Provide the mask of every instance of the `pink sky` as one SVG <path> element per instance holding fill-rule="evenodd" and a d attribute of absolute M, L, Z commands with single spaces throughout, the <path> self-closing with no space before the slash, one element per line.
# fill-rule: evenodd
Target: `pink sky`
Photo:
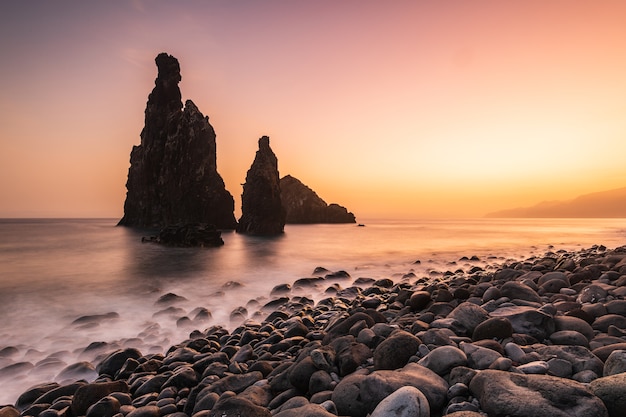
<path fill-rule="evenodd" d="M 278 158 L 280 174 L 296 176 L 327 201 L 345 205 L 360 218 L 387 217 L 482 216 L 485 212 L 626 186 L 626 3 L 622 1 L 395 1 L 187 1 L 173 2 L 153 0 L 120 2 L 42 1 L 0 3 L 0 217 L 122 217 L 130 149 L 139 142 L 145 104 L 156 78 L 155 56 L 164 51 L 180 59 L 182 99 L 192 99 L 209 120 L 217 132 L 218 168 L 239 209 L 242 182 L 253 159 L 258 138 L 267 134 Z"/>

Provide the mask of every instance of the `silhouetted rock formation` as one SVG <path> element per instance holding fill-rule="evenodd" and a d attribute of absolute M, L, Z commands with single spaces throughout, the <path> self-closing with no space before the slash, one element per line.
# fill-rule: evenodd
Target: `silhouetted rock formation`
<path fill-rule="evenodd" d="M 336 204 L 329 205 L 312 190 L 296 178 L 288 175 L 280 179 L 281 199 L 286 212 L 286 223 L 299 224 L 326 223 L 356 223 L 355 217 L 352 213 L 348 212 L 346 208 Z"/>
<path fill-rule="evenodd" d="M 285 211 L 282 205 L 277 159 L 269 145 L 269 137 L 264 136 L 258 140 L 259 149 L 251 166 L 247 173 L 246 182 L 243 186 L 242 201 L 242 215 L 236 230 L 240 233 L 259 235 L 276 235 L 284 232 L 285 220 Z"/>
<path fill-rule="evenodd" d="M 219 228 L 232 229 L 236 227 L 233 196 L 226 190 L 223 180 L 216 169 L 216 136 L 213 128 L 191 100 L 187 100 L 183 109 L 178 83 L 181 79 L 179 63 L 175 57 L 162 53 L 155 58 L 158 72 L 153 91 L 149 96 L 145 113 L 145 126 L 141 133 L 141 145 L 133 147 L 130 159 L 124 215 L 118 225 L 138 227 L 161 227 L 174 224 L 205 223 L 212 224 Z"/>

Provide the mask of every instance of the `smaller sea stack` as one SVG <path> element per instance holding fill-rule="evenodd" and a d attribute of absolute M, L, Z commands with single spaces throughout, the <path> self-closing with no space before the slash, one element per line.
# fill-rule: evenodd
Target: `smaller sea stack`
<path fill-rule="evenodd" d="M 242 215 L 236 230 L 239 233 L 268 236 L 277 235 L 284 232 L 286 214 L 281 199 L 280 183 L 277 158 L 270 147 L 268 136 L 262 136 L 258 142 L 259 148 L 252 164 L 247 173 L 242 195 Z"/>

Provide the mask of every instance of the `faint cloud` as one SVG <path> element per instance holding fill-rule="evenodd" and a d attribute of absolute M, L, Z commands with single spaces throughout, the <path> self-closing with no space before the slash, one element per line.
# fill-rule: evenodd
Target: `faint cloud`
<path fill-rule="evenodd" d="M 154 57 L 156 56 L 154 51 L 145 49 L 129 48 L 123 48 L 121 53 L 124 60 L 134 66 L 142 68 L 150 67 L 153 65 Z"/>

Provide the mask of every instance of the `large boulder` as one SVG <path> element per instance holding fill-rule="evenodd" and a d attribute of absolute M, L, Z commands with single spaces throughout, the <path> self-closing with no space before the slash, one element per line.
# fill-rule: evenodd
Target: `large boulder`
<path fill-rule="evenodd" d="M 282 202 L 277 159 L 269 145 L 269 137 L 263 135 L 258 142 L 259 148 L 250 169 L 248 170 L 242 196 L 242 215 L 236 230 L 240 233 L 268 236 L 282 234 L 284 230 L 286 215 Z"/>
<path fill-rule="evenodd" d="M 141 133 L 141 144 L 132 148 L 127 184 L 127 194 L 124 206 L 124 215 L 118 225 L 137 227 L 162 227 L 174 224 L 205 223 L 224 229 L 234 229 L 236 225 L 233 196 L 225 189 L 223 180 L 217 171 L 216 156 L 216 134 L 208 120 L 190 99 L 183 106 L 178 85 L 181 79 L 179 61 L 164 52 L 155 57 L 158 72 L 154 88 L 149 96 L 145 112 L 145 125 Z"/>
<path fill-rule="evenodd" d="M 379 370 L 367 375 L 357 372 L 350 375 L 341 380 L 332 393 L 332 400 L 336 405 L 339 415 L 347 415 L 355 417 L 365 417 L 368 413 L 372 413 L 378 404 L 385 398 L 400 388 L 406 386 L 413 386 L 422 392 L 428 401 L 429 407 L 432 413 L 436 413 L 442 410 L 446 400 L 447 391 L 449 387 L 446 381 L 434 372 L 427 368 L 415 363 L 409 363 L 403 368 L 396 370 Z"/>
<path fill-rule="evenodd" d="M 280 179 L 281 198 L 283 206 L 286 211 L 286 223 L 291 224 L 336 223 L 356 223 L 355 217 L 352 213 L 348 212 L 346 208 L 336 204 L 328 204 L 311 189 L 296 178 L 288 175 Z"/>
<path fill-rule="evenodd" d="M 609 412 L 610 417 L 614 417 L 623 416 L 626 408 L 626 373 L 620 373 L 593 380 L 589 386 L 592 392 L 604 402 Z"/>
<path fill-rule="evenodd" d="M 607 409 L 601 400 L 592 393 L 588 387 L 581 383 L 572 380 L 544 375 L 527 375 L 495 370 L 485 370 L 478 373 L 472 380 L 469 387 L 471 391 L 478 399 L 482 408 L 488 415 L 516 417 L 584 417 L 589 416 L 608 417 Z"/>

